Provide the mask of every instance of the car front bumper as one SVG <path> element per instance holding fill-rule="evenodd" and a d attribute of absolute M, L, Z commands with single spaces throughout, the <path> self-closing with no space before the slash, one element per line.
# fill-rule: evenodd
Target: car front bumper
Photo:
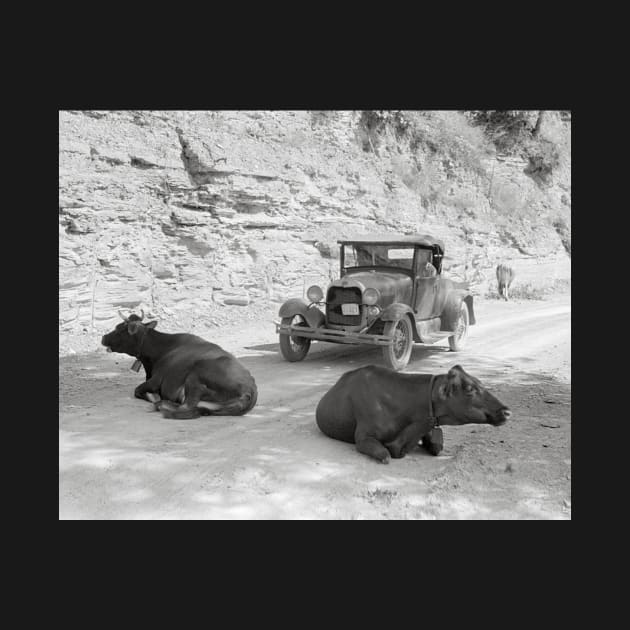
<path fill-rule="evenodd" d="M 380 335 L 345 331 L 320 327 L 316 328 L 301 326 L 295 326 L 283 325 L 275 321 L 276 333 L 286 335 L 336 343 L 357 344 L 366 344 L 382 346 L 391 346 L 393 342 L 393 337 L 384 335 Z"/>

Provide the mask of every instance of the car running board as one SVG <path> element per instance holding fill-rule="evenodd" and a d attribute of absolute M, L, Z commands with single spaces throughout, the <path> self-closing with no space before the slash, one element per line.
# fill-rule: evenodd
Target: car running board
<path fill-rule="evenodd" d="M 440 316 L 435 318 L 418 321 L 416 324 L 416 329 L 422 343 L 433 343 L 454 334 L 454 331 L 448 331 L 440 330 L 441 326 L 441 320 Z"/>

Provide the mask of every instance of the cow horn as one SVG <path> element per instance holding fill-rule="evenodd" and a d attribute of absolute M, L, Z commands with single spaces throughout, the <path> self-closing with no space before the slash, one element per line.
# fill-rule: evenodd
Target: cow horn
<path fill-rule="evenodd" d="M 140 309 L 140 313 L 141 313 L 140 317 L 140 321 L 142 321 L 144 318 L 144 313 L 143 309 Z"/>
<path fill-rule="evenodd" d="M 123 320 L 123 321 L 127 322 L 128 321 L 128 317 L 127 317 L 123 314 L 121 310 L 118 310 L 118 313 Z"/>

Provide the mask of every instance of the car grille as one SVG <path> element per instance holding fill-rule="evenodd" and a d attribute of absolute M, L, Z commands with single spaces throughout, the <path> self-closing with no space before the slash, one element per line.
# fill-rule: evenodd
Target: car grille
<path fill-rule="evenodd" d="M 328 323 L 333 325 L 352 326 L 359 326 L 363 323 L 364 309 L 361 304 L 362 298 L 360 289 L 356 288 L 349 288 L 331 287 L 328 292 L 326 313 Z M 348 304 L 355 303 L 360 305 L 360 314 L 355 316 L 343 315 L 342 310 L 342 304 Z"/>

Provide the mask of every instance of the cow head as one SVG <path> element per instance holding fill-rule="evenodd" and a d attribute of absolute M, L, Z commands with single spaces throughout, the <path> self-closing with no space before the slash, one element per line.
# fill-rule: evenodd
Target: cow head
<path fill-rule="evenodd" d="M 510 418 L 511 413 L 507 406 L 502 403 L 484 388 L 478 379 L 466 373 L 459 364 L 450 369 L 446 376 L 445 381 L 439 384 L 435 412 L 439 417 L 440 424 L 449 425 L 458 425 L 470 423 L 485 423 L 498 426 L 506 422 Z"/>
<path fill-rule="evenodd" d="M 148 330 L 155 328 L 157 324 L 157 321 L 142 323 L 144 314 L 141 310 L 142 316 L 131 314 L 128 318 L 118 311 L 124 320 L 114 328 L 114 330 L 102 337 L 101 343 L 110 351 L 128 354 L 132 356 L 138 356 L 142 342 Z"/>

